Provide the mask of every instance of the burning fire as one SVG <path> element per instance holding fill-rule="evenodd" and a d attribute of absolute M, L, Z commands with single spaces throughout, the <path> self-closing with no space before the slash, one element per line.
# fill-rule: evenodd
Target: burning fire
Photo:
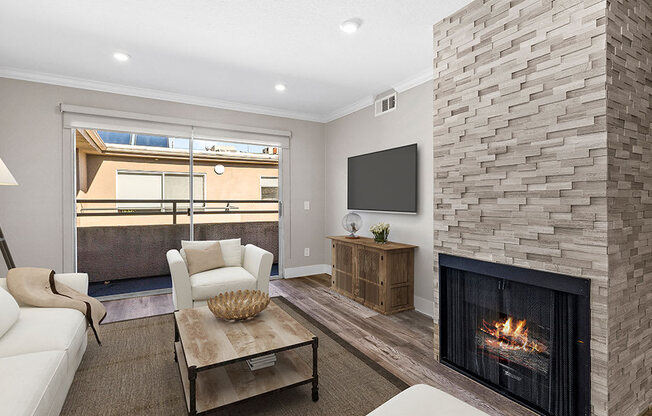
<path fill-rule="evenodd" d="M 479 328 L 484 332 L 493 338 L 487 338 L 485 342 L 492 347 L 497 347 L 510 350 L 519 350 L 540 352 L 545 352 L 546 347 L 528 339 L 528 330 L 526 326 L 526 320 L 520 320 L 516 321 L 510 316 L 505 322 L 496 322 L 489 324 L 483 320 L 483 328 Z"/>

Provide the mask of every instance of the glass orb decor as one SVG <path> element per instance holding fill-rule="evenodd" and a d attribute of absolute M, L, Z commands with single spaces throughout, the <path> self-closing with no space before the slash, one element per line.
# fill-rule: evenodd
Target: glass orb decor
<path fill-rule="evenodd" d="M 354 212 L 350 212 L 343 217 L 342 221 L 342 225 L 344 229 L 350 233 L 347 238 L 355 239 L 359 238 L 355 233 L 361 229 L 362 225 L 362 219 L 360 215 Z"/>

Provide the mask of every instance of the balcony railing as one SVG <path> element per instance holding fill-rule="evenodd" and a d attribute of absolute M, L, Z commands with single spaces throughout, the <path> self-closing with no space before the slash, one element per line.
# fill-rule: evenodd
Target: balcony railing
<path fill-rule="evenodd" d="M 78 217 L 135 216 L 148 215 L 163 215 L 172 217 L 173 224 L 177 224 L 177 216 L 181 215 L 190 216 L 190 201 L 185 199 L 77 199 L 77 204 L 132 204 L 136 205 L 145 204 L 160 204 L 160 208 L 146 207 L 120 207 L 94 208 L 78 206 L 77 213 Z M 244 199 L 240 200 L 225 200 L 193 199 L 195 205 L 200 204 L 205 205 L 200 207 L 195 207 L 193 211 L 193 215 L 214 214 L 278 214 L 279 200 L 248 200 Z M 275 204 L 277 209 L 266 210 L 250 209 L 241 209 L 237 206 L 231 204 Z M 226 204 L 222 207 L 213 207 L 209 208 L 205 206 L 206 204 Z"/>

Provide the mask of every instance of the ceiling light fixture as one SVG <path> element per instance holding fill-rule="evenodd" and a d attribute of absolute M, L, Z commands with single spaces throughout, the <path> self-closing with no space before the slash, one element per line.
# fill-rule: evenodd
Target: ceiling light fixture
<path fill-rule="evenodd" d="M 115 52 L 113 55 L 114 59 L 115 59 L 120 62 L 125 62 L 129 60 L 130 59 L 130 55 L 126 53 L 122 52 Z"/>
<path fill-rule="evenodd" d="M 276 91 L 281 92 L 287 91 L 286 90 L 286 86 L 283 84 L 279 83 L 275 85 L 275 87 Z"/>
<path fill-rule="evenodd" d="M 341 30 L 346 33 L 351 34 L 357 32 L 357 31 L 360 27 L 362 23 L 362 20 L 358 18 L 353 18 L 345 21 L 340 24 L 340 30 Z"/>

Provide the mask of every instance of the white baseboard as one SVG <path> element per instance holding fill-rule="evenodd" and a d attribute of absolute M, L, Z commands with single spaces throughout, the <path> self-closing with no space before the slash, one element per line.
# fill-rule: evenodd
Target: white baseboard
<path fill-rule="evenodd" d="M 434 315 L 434 302 L 425 298 L 414 296 L 414 302 L 415 310 L 428 316 L 433 317 Z"/>
<path fill-rule="evenodd" d="M 285 268 L 283 276 L 285 278 L 294 278 L 298 277 L 314 275 L 319 274 L 331 274 L 331 266 L 327 264 L 316 264 L 314 265 L 305 266 L 290 268 Z"/>

